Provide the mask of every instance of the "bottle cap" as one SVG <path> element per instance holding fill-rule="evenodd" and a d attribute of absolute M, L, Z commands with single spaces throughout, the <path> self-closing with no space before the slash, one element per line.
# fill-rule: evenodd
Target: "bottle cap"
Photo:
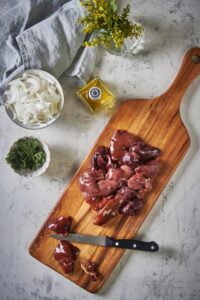
<path fill-rule="evenodd" d="M 101 94 L 101 89 L 97 87 L 92 87 L 91 89 L 90 87 L 89 94 L 89 98 L 92 100 L 99 100 L 101 98 L 102 92 Z"/>

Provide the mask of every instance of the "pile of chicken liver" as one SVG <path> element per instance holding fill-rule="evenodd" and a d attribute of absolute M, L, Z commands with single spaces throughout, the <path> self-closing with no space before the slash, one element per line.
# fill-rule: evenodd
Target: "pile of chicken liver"
<path fill-rule="evenodd" d="M 128 215 L 132 216 L 139 213 L 144 204 L 143 199 L 146 193 L 152 189 L 152 178 L 159 172 L 159 157 L 161 153 L 159 149 L 146 144 L 137 136 L 125 130 L 117 130 L 111 139 L 108 147 L 103 146 L 99 146 L 92 157 L 89 168 L 80 176 L 79 181 L 81 191 L 86 202 L 97 212 L 93 221 L 95 225 L 102 225 L 110 219 L 118 214 Z"/>

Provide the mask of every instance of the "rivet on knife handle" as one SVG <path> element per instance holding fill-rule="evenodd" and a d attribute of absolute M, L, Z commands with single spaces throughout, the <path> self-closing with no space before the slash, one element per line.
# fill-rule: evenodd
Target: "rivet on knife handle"
<path fill-rule="evenodd" d="M 117 240 L 112 238 L 106 237 L 106 246 L 114 247 L 119 248 L 129 249 L 136 250 L 144 251 L 155 252 L 159 250 L 159 247 L 157 243 L 153 241 L 149 242 L 141 241 L 137 240 L 123 239 L 117 239 Z"/>

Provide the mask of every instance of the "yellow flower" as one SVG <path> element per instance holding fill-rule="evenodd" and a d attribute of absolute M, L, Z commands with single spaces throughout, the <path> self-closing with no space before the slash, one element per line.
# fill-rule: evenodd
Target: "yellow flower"
<path fill-rule="evenodd" d="M 87 14 L 80 19 L 79 23 L 84 25 L 83 29 L 84 33 L 89 33 L 96 32 L 96 37 L 92 41 L 88 42 L 84 42 L 84 46 L 88 47 L 103 44 L 106 48 L 110 43 L 114 43 L 116 47 L 120 48 L 126 38 L 130 37 L 134 37 L 139 38 L 142 34 L 144 29 L 140 24 L 129 21 L 128 18 L 130 11 L 130 7 L 128 4 L 122 11 L 121 15 L 117 14 L 116 9 L 116 5 L 115 0 L 80 0 L 81 5 L 85 7 Z"/>

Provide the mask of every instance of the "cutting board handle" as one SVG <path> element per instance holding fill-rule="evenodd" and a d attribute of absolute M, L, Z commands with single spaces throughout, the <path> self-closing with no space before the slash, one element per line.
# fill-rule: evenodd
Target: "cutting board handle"
<path fill-rule="evenodd" d="M 176 77 L 174 81 L 169 88 L 163 95 L 162 93 L 162 98 L 165 97 L 165 101 L 169 100 L 171 103 L 171 100 L 174 105 L 176 104 L 178 109 L 179 109 L 182 98 L 185 92 L 189 86 L 192 81 L 200 74 L 200 48 L 193 48 L 189 50 L 188 50 L 185 55 L 182 62 L 181 66 Z"/>

